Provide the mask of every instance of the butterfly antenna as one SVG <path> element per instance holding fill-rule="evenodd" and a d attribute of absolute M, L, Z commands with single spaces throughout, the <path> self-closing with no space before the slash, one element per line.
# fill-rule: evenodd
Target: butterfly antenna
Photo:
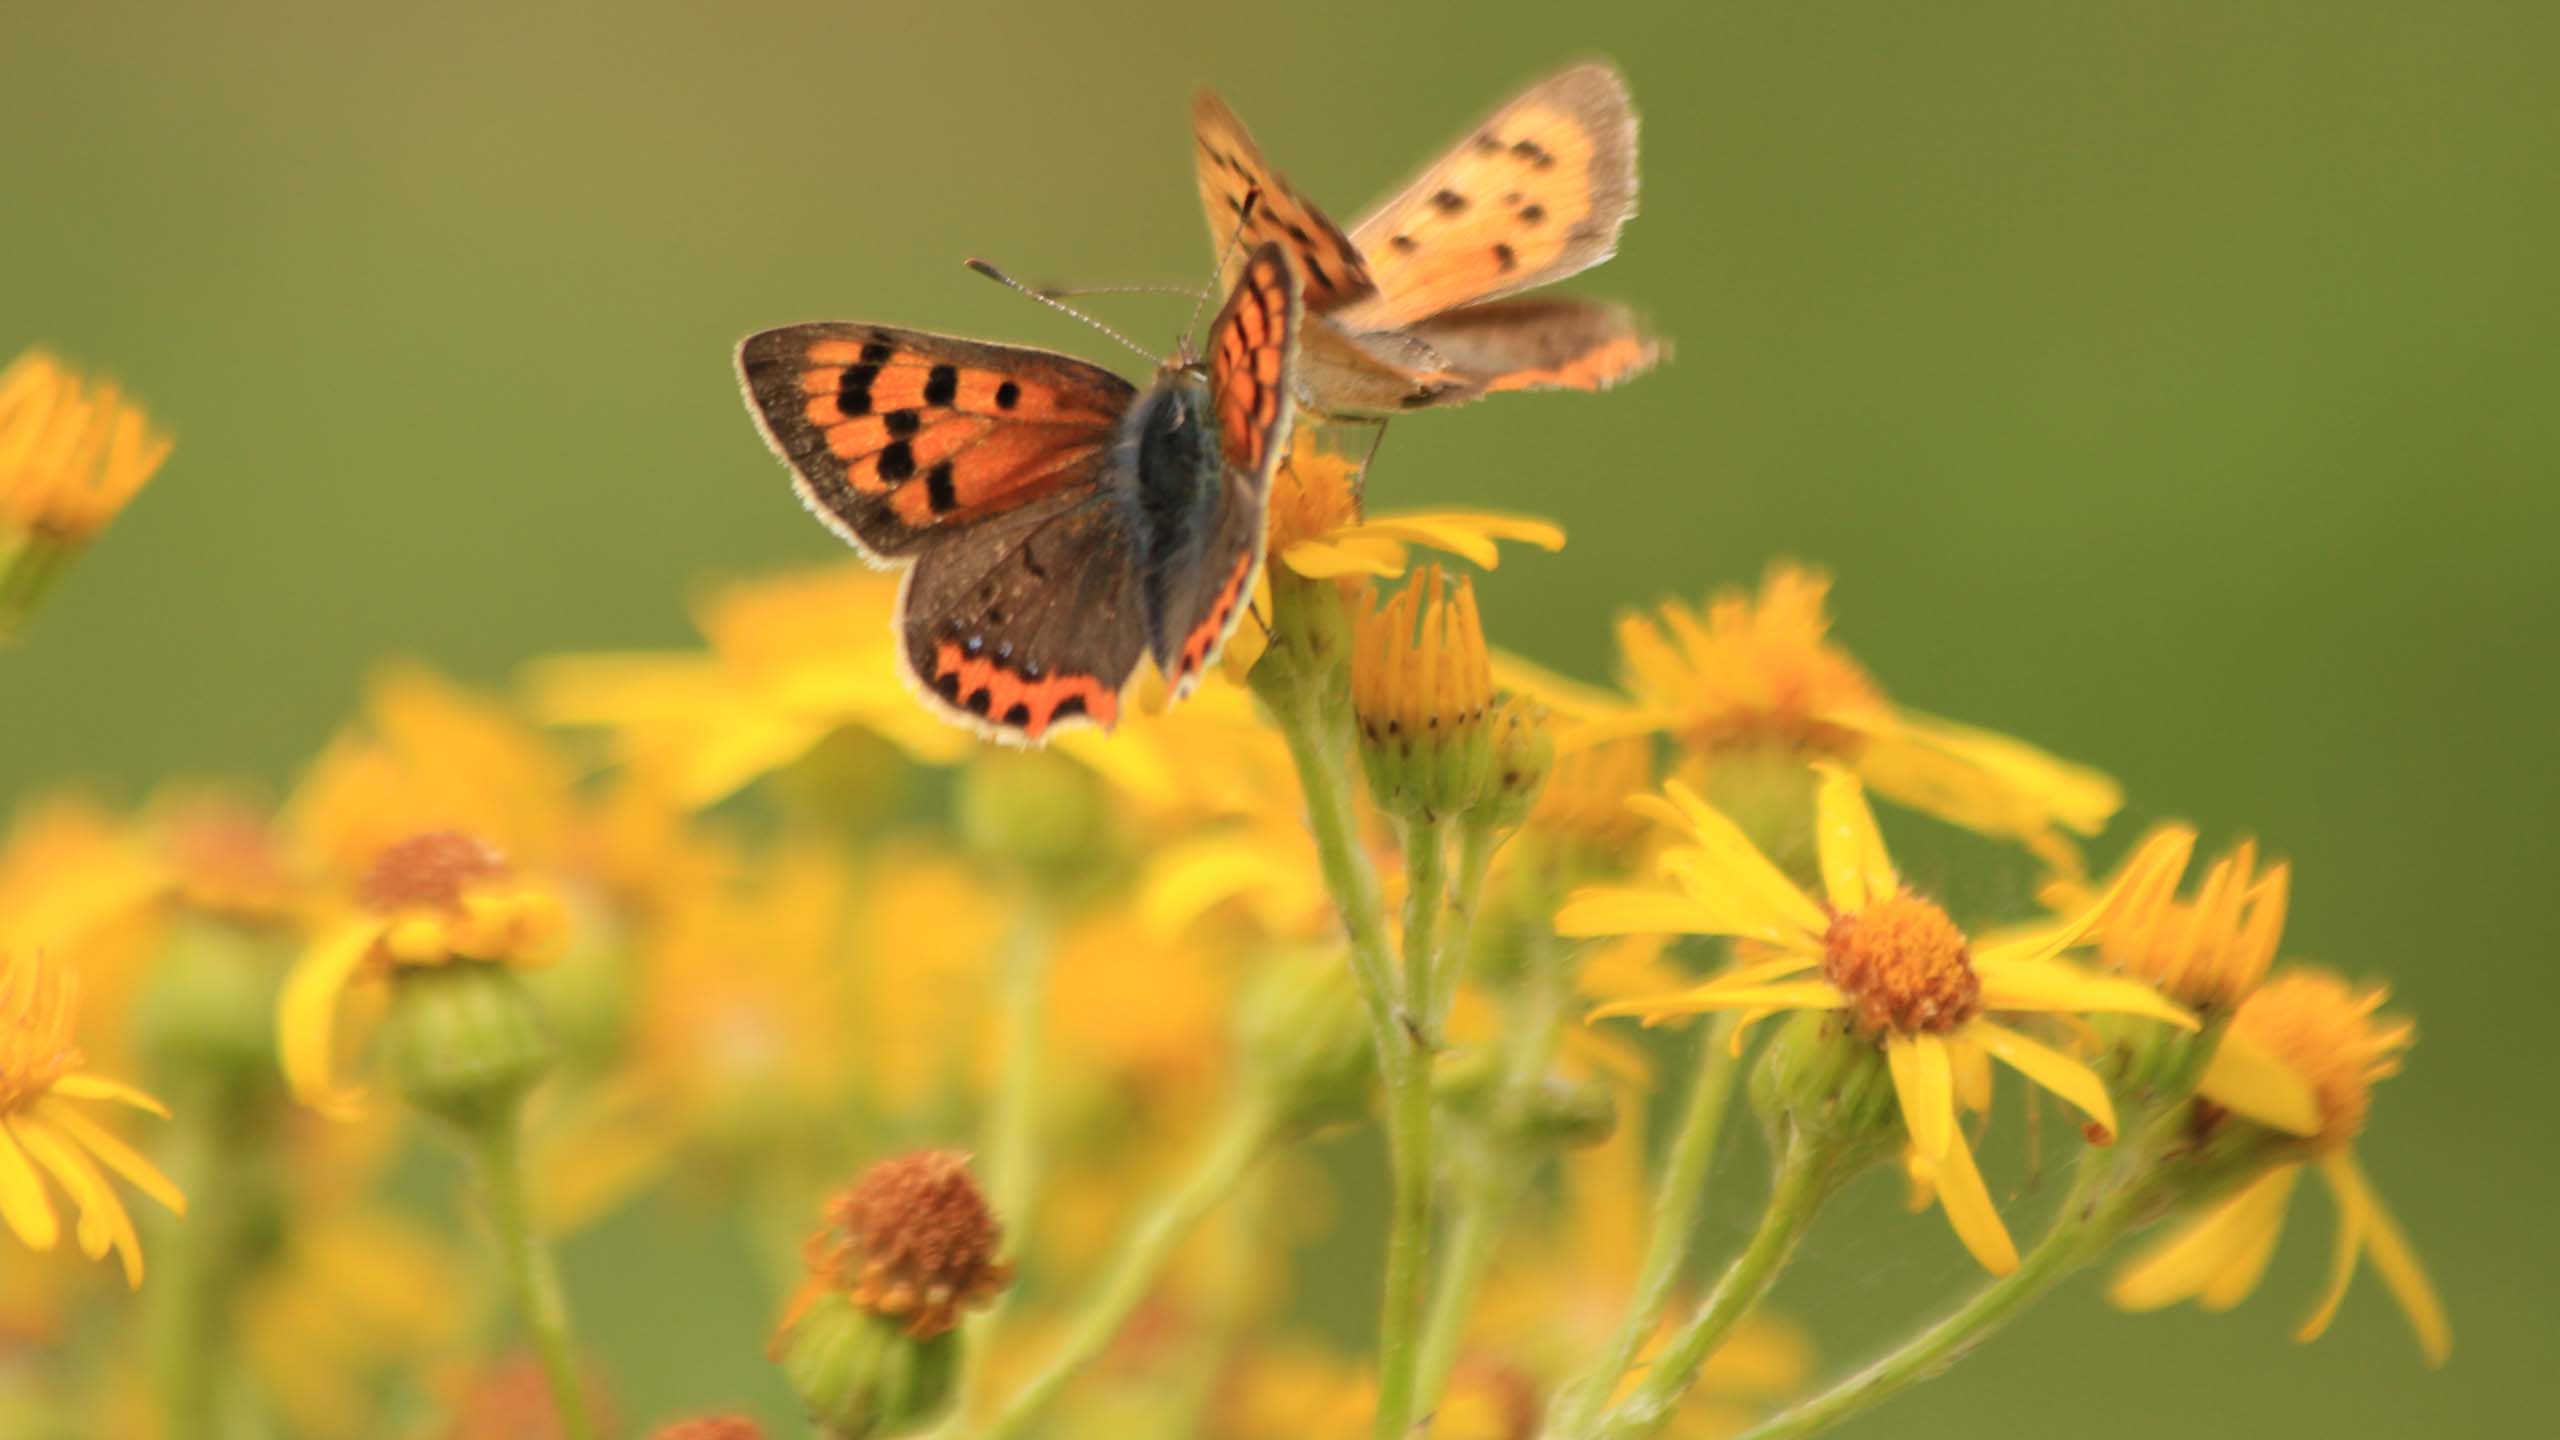
<path fill-rule="evenodd" d="M 1150 294 L 1177 296 L 1199 300 L 1204 292 L 1194 288 L 1168 284 L 1123 284 L 1104 286 L 1072 287 L 1055 286 L 1041 287 L 1036 293 L 1043 299 L 1061 299 L 1101 295 Z"/>
<path fill-rule="evenodd" d="M 1163 359 L 1109 326 L 1040 290 L 1022 284 L 982 259 L 970 258 L 964 262 L 968 268 L 1040 303 L 1080 321 L 1106 335 L 1149 360 L 1151 364 L 1162 365 Z"/>
<path fill-rule="evenodd" d="M 1199 298 L 1183 332 L 1186 351 L 1190 337 L 1197 333 L 1202 313 L 1211 297 L 1218 292 L 1218 284 L 1240 244 L 1261 199 L 1259 186 L 1248 190 L 1238 209 L 1236 225 L 1218 255 L 1209 284 L 1198 292 Z"/>

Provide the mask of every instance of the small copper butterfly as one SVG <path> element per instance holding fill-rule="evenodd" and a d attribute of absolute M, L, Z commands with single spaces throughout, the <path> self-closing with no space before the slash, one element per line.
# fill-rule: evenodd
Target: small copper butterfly
<path fill-rule="evenodd" d="M 1242 616 L 1262 565 L 1268 490 L 1293 422 L 1292 375 L 1301 320 L 1301 282 L 1276 244 L 1244 255 L 1200 359 L 1178 352 L 1143 391 L 1105 368 L 1058 354 L 869 324 L 816 322 L 763 331 L 741 342 L 737 364 L 749 407 L 811 510 L 872 563 L 907 566 L 896 615 L 904 673 L 921 699 L 947 718 L 997 740 L 1033 745 L 1069 724 L 1113 725 L 1140 659 L 1151 656 L 1178 698 L 1193 688 Z"/>
<path fill-rule="evenodd" d="M 1462 402 L 1505 390 L 1604 388 L 1654 365 L 1663 349 L 1622 306 L 1577 298 L 1501 299 L 1579 272 L 1610 257 L 1636 198 L 1636 120 L 1623 79 L 1609 64 L 1584 62 L 1542 80 L 1493 112 L 1421 175 L 1346 233 L 1267 165 L 1241 121 L 1215 93 L 1199 92 L 1192 113 L 1197 180 L 1212 235 L 1221 246 L 1241 227 L 1247 241 L 1283 244 L 1304 276 L 1305 329 L 1299 386 L 1311 409 L 1331 415 L 1375 415 Z"/>

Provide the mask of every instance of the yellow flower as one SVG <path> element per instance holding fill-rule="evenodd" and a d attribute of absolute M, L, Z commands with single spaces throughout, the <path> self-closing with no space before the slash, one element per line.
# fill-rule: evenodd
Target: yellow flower
<path fill-rule="evenodd" d="M 1936 1171 L 1941 1206 L 1968 1249 L 1994 1273 L 2015 1268 L 2016 1254 L 1955 1123 L 1958 1098 L 1986 1083 L 1991 1058 L 2005 1063 L 2084 1112 L 2098 1131 L 2111 1136 L 2118 1122 L 2099 1077 L 2076 1060 L 1988 1017 L 1994 1013 L 2129 1013 L 2192 1028 L 2196 1022 L 2145 984 L 2087 973 L 2057 958 L 2095 932 L 2132 885 L 2183 856 L 2174 836 L 2159 837 L 2108 892 L 2059 927 L 1996 943 L 1976 944 L 1936 904 L 1905 888 L 1890 861 L 1857 778 L 1841 767 L 1822 765 L 1817 803 L 1817 841 L 1825 898 L 1807 897 L 1726 818 L 1675 781 L 1648 809 L 1681 830 L 1689 843 L 1666 852 L 1662 863 L 1678 882 L 1672 891 L 1597 886 L 1577 892 L 1556 919 L 1563 934 L 1682 933 L 1733 936 L 1773 947 L 1775 958 L 1744 965 L 1688 990 L 1603 1006 L 1593 1017 L 1635 1014 L 1647 1018 L 1734 1009 L 1751 1019 L 1786 1010 L 1840 1011 L 1884 1052 L 1908 1138 Z"/>
<path fill-rule="evenodd" d="M 1981 833 L 2021 840 L 2063 868 L 2075 862 L 2058 829 L 2094 835 L 2121 804 L 2121 790 L 2105 776 L 2009 738 L 1910 711 L 1892 704 L 1856 661 L 1828 640 L 1827 576 L 1784 563 L 1771 566 L 1756 599 L 1733 591 L 1716 595 L 1703 613 L 1675 601 L 1618 622 L 1624 677 L 1633 702 L 1585 707 L 1581 743 L 1628 733 L 1667 731 L 1703 762 L 1768 751 L 1843 764 L 1881 795 Z M 1544 696 L 1563 713 L 1574 713 L 1569 698 Z"/>
<path fill-rule="evenodd" d="M 1430 819 L 1451 817 L 1471 807 L 1480 792 L 1492 758 L 1483 723 L 1493 698 L 1488 658 L 1471 582 L 1462 577 L 1450 585 L 1437 565 L 1426 567 L 1382 607 L 1365 604 L 1355 623 L 1351 678 L 1353 711 L 1360 731 L 1362 757 L 1377 801 L 1393 813 Z"/>
<path fill-rule="evenodd" d="M 2245 840 L 2209 868 L 2192 899 L 2179 899 L 2178 888 L 2186 862 L 2156 868 L 2124 889 L 2122 901 L 2097 936 L 2097 959 L 2105 967 L 2147 981 L 2177 1003 L 2207 1017 L 2232 1014 L 2262 982 L 2280 945 L 2289 892 L 2289 866 L 2281 862 L 2260 870 L 2255 843 Z M 2320 1128 L 2319 1108 L 2307 1082 L 2242 1030 L 2224 1032 L 2196 1089 L 2206 1098 L 2257 1122 L 2293 1134 L 2313 1134 Z M 2049 885 L 2045 899 L 2058 911 L 2083 907 L 2093 892 L 2067 876 Z"/>
<path fill-rule="evenodd" d="M 94 388 L 40 349 L 23 354 L 0 373 L 0 638 L 6 638 L 36 606 L 67 563 L 132 500 L 167 457 L 171 442 L 152 429 L 145 414 L 108 383 Z"/>
<path fill-rule="evenodd" d="M 361 1096 L 335 1086 L 332 1075 L 341 1002 L 350 986 L 367 977 L 387 977 L 393 970 L 475 962 L 534 967 L 556 958 L 566 931 L 566 910 L 551 890 L 521 878 L 502 851 L 457 831 L 430 831 L 393 843 L 378 855 L 360 886 L 357 912 L 325 928 L 288 975 L 278 1002 L 278 1043 L 284 1075 L 298 1099 L 333 1114 L 352 1114 Z"/>
<path fill-rule="evenodd" d="M 2359 989 L 2326 972 L 2301 968 L 2279 975 L 2248 997 L 2233 1022 L 2233 1038 L 2244 1037 L 2299 1074 L 2317 1096 L 2321 1125 L 2303 1144 L 2311 1158 L 2283 1162 L 2157 1242 L 2117 1272 L 2108 1294 L 2122 1308 L 2145 1311 L 2192 1298 L 2209 1310 L 2230 1309 L 2252 1293 L 2272 1256 L 2295 1184 L 2306 1165 L 2317 1167 L 2338 1205 L 2339 1219 L 2327 1284 L 2294 1338 L 2308 1343 L 2324 1332 L 2338 1310 L 2360 1259 L 2370 1259 L 2408 1320 L 2428 1363 L 2439 1366 L 2451 1352 L 2451 1329 L 2443 1304 L 2404 1232 L 2354 1158 L 2352 1144 L 2365 1125 L 2373 1083 L 2398 1071 L 2398 1057 L 2414 1039 L 2413 1025 L 2379 1012 L 2387 993 L 2378 987 Z"/>
<path fill-rule="evenodd" d="M 86 1070 L 74 1039 L 77 1004 L 77 981 L 38 955 L 0 954 L 0 1217 L 30 1249 L 51 1250 L 60 1240 L 61 1224 L 45 1184 L 46 1175 L 69 1197 L 76 1213 L 78 1245 L 93 1260 L 115 1250 L 129 1286 L 140 1286 L 144 1263 L 133 1223 L 109 1179 L 110 1171 L 175 1213 L 185 1213 L 184 1196 L 156 1166 L 70 1102 L 111 1101 L 167 1119 L 168 1112 L 158 1101 L 129 1085 Z"/>
<path fill-rule="evenodd" d="M 800 759 L 836 730 L 850 725 L 880 736 L 915 760 L 944 764 L 970 753 L 976 742 L 920 707 L 902 683 L 894 624 L 898 577 L 853 565 L 733 585 L 715 594 L 697 617 L 710 652 L 561 655 L 535 663 L 528 677 L 533 710 L 548 723 L 607 728 L 619 760 L 689 809 L 713 804 L 761 776 Z"/>

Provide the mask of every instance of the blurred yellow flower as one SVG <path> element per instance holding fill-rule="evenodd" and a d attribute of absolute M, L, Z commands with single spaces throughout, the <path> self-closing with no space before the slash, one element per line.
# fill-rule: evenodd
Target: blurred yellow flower
<path fill-rule="evenodd" d="M 166 459 L 171 443 L 111 383 L 94 386 L 41 350 L 31 350 L 0 371 L 0 639 L 7 639 L 42 600 L 67 563 L 134 498 Z"/>
<path fill-rule="evenodd" d="M 73 1203 L 79 1249 L 93 1260 L 115 1250 L 129 1286 L 139 1287 L 144 1271 L 140 1243 L 131 1219 L 109 1178 L 110 1171 L 178 1215 L 186 1211 L 183 1194 L 155 1165 L 70 1102 L 99 1101 L 125 1105 L 165 1119 L 169 1113 L 158 1101 L 128 1084 L 85 1070 L 75 1038 L 78 981 L 37 954 L 0 952 L 0 1216 L 23 1243 L 36 1250 L 50 1250 L 59 1242 L 62 1226 L 44 1181 L 48 1175 Z"/>
<path fill-rule="evenodd" d="M 969 753 L 976 742 L 920 706 L 902 682 L 894 622 L 899 577 L 850 565 L 730 585 L 714 594 L 696 615 L 709 652 L 562 655 L 535 662 L 526 675 L 533 711 L 548 723 L 605 728 L 618 760 L 690 809 L 705 806 L 802 757 L 840 727 L 868 729 L 918 761 L 945 764 Z"/>
<path fill-rule="evenodd" d="M 1747 1020 L 1786 1010 L 1841 1011 L 1884 1051 L 1908 1136 L 1935 1173 L 1940 1203 L 1959 1236 L 1985 1267 L 2000 1274 L 2016 1267 L 2017 1255 L 1955 1123 L 1958 1100 L 1988 1080 L 1988 1059 L 1998 1059 L 2083 1111 L 2108 1136 L 2118 1124 L 2105 1087 L 2085 1065 L 1987 1016 L 1996 1012 L 2125 1012 L 2192 1029 L 2196 1022 L 2145 984 L 2085 972 L 2058 959 L 2103 924 L 2128 890 L 2161 866 L 2182 863 L 2188 837 L 2160 836 L 2110 890 L 2061 926 L 1996 943 L 1975 944 L 1936 904 L 1905 888 L 1890 861 L 1857 778 L 1838 766 L 1821 765 L 1816 827 L 1825 896 L 1807 897 L 1726 818 L 1675 781 L 1647 809 L 1683 833 L 1687 843 L 1663 855 L 1674 889 L 1590 887 L 1576 893 L 1556 918 L 1563 934 L 1682 933 L 1740 937 L 1775 947 L 1776 958 L 1743 965 L 1691 989 L 1604 1005 L 1592 1015 L 1661 1017 L 1717 1010 L 1741 1010 Z"/>
<path fill-rule="evenodd" d="M 1667 732 L 1704 763 L 1768 751 L 1845 764 L 1878 794 L 1983 834 L 2020 840 L 2063 869 L 2076 863 L 2061 830 L 2094 835 L 2121 804 L 2121 791 L 2108 777 L 2010 738 L 1910 711 L 1891 703 L 1856 661 L 1827 639 L 1829 577 L 1791 564 L 1772 564 L 1756 596 L 1719 592 L 1702 612 L 1677 602 L 1621 618 L 1617 632 L 1628 701 L 1599 700 L 1585 692 L 1542 696 L 1570 721 L 1561 732 L 1563 748 L 1629 733 Z"/>
<path fill-rule="evenodd" d="M 2387 994 L 2381 987 L 2358 988 L 2323 970 L 2295 969 L 2275 977 L 2244 1001 L 2231 1030 L 2300 1075 L 2317 1097 L 2321 1126 L 2303 1142 L 2311 1158 L 2281 1163 L 2150 1246 L 2117 1272 L 2108 1294 L 2122 1308 L 2145 1311 L 2192 1298 L 2209 1310 L 2226 1310 L 2247 1298 L 2263 1275 L 2283 1226 L 2292 1192 L 2305 1166 L 2317 1167 L 2338 1205 L 2339 1217 L 2327 1284 L 2294 1338 L 2305 1342 L 2318 1338 L 2333 1320 L 2360 1260 L 2370 1259 L 2410 1323 L 2427 1363 L 2440 1366 L 2451 1352 L 2451 1328 L 2441 1300 L 2402 1229 L 2353 1156 L 2352 1143 L 2364 1128 L 2374 1083 L 2397 1072 L 2400 1055 L 2415 1039 L 2411 1023 L 2379 1012 Z"/>
<path fill-rule="evenodd" d="M 356 912 L 324 928 L 285 981 L 278 1003 L 278 1040 L 282 1069 L 297 1099 L 335 1115 L 353 1114 L 362 1096 L 336 1086 L 332 1078 L 341 1001 L 350 986 L 366 976 L 382 977 L 399 967 L 436 967 L 460 962 L 536 966 L 556 959 L 566 934 L 566 909 L 551 889 L 520 876 L 506 854 L 468 834 L 443 829 L 410 836 L 383 848 L 359 885 Z"/>

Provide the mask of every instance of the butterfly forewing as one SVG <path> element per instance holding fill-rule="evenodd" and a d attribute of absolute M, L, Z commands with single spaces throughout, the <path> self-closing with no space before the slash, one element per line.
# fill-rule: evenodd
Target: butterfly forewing
<path fill-rule="evenodd" d="M 1303 304 L 1318 314 L 1371 295 L 1374 287 L 1361 254 L 1333 221 L 1268 167 L 1244 124 L 1216 94 L 1204 89 L 1195 94 L 1192 113 L 1196 174 L 1213 245 L 1221 255 L 1233 254 L 1220 281 L 1233 286 L 1241 269 L 1243 256 L 1262 243 L 1286 245 L 1303 280 Z M 1230 248 L 1242 219 L 1242 244 Z"/>
<path fill-rule="evenodd" d="M 1354 329 L 1395 329 L 1450 309 L 1561 279 L 1608 258 L 1635 203 L 1636 121 L 1624 83 L 1612 66 L 1580 64 L 1542 81 L 1499 109 L 1412 183 L 1352 229 L 1351 239 L 1365 261 L 1376 292 L 1344 306 L 1334 317 Z"/>
<path fill-rule="evenodd" d="M 770 444 L 792 468 L 805 501 L 868 556 L 881 560 L 914 554 L 930 535 L 977 522 L 1062 491 L 1091 490 L 1106 456 L 1114 428 L 1136 392 L 1128 382 L 1101 367 L 1048 352 L 861 324 L 819 323 L 763 331 L 742 342 L 738 359 L 741 380 Z"/>
<path fill-rule="evenodd" d="M 1301 312 L 1301 279 L 1277 244 L 1264 244 L 1249 256 L 1226 305 L 1214 321 L 1208 336 L 1208 398 L 1217 434 L 1218 470 L 1214 489 L 1201 498 L 1190 533 L 1177 553 L 1152 558 L 1161 583 L 1152 641 L 1157 664 L 1177 695 L 1189 693 L 1241 619 L 1262 563 L 1269 485 L 1286 447 L 1295 412 L 1291 384 Z"/>

